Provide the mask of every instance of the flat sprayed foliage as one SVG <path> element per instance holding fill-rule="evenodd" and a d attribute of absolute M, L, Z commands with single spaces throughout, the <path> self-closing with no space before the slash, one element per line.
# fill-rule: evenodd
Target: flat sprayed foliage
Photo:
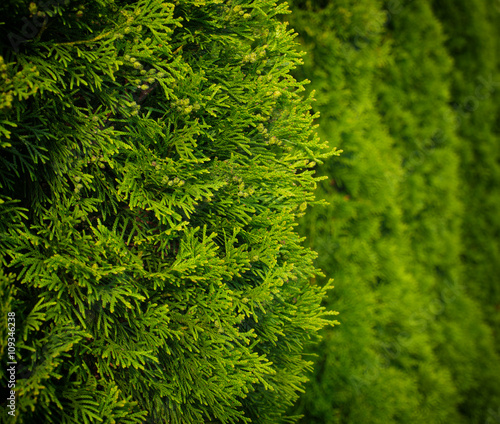
<path fill-rule="evenodd" d="M 320 304 L 325 292 L 309 282 L 318 273 L 311 263 L 316 254 L 302 247 L 294 222 L 314 200 L 314 164 L 332 154 L 315 136 L 309 100 L 299 95 L 304 86 L 288 73 L 301 62 L 290 30 L 275 18 L 287 10 L 269 0 L 259 0 L 243 7 L 231 1 L 99 1 L 89 2 L 2 2 L 0 13 L 11 18 L 3 26 L 0 101 L 0 246 L 2 254 L 2 312 L 15 311 L 17 319 L 17 422 L 194 423 L 272 423 L 295 420 L 283 414 L 296 398 L 311 364 L 302 357 L 303 348 L 328 321 Z M 24 18 L 39 24 L 29 36 L 22 33 Z M 0 340 L 5 340 L 6 325 L 2 319 Z"/>

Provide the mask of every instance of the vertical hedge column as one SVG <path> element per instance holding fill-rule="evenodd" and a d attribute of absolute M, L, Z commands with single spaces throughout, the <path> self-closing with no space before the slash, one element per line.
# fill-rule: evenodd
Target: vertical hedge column
<path fill-rule="evenodd" d="M 16 312 L 18 327 L 17 422 L 68 422 L 280 423 L 306 381 L 305 373 L 312 365 L 301 353 L 328 320 L 321 302 L 326 290 L 309 283 L 318 272 L 313 265 L 314 253 L 303 247 L 294 223 L 314 201 L 314 166 L 334 153 L 314 135 L 309 99 L 302 98 L 303 85 L 289 74 L 301 61 L 293 40 L 293 32 L 275 18 L 287 9 L 267 0 L 242 5 L 231 1 L 101 1 L 93 2 L 1 3 L 1 13 L 10 17 L 2 41 L 0 192 L 3 310 Z M 24 21 L 43 22 L 27 35 L 21 29 Z"/>

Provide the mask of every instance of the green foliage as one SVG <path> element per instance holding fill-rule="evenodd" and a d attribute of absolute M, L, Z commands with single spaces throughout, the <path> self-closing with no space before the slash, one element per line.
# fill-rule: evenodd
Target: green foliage
<path fill-rule="evenodd" d="M 454 57 L 456 70 L 452 76 L 452 91 L 451 104 L 454 110 L 458 133 L 464 141 L 459 153 L 461 158 L 462 194 L 468 207 L 464 217 L 464 260 L 467 265 L 466 269 L 467 291 L 482 303 L 484 310 L 484 314 L 494 331 L 497 352 L 500 352 L 500 287 L 498 277 L 500 273 L 500 249 L 498 242 L 500 235 L 500 222 L 498 214 L 500 207 L 500 171 L 498 166 L 500 155 L 498 140 L 499 135 L 498 120 L 500 92 L 500 63 L 498 59 L 498 22 L 500 15 L 499 2 L 491 4 L 482 1 L 464 2 L 439 1 L 434 4 L 436 14 L 440 17 L 447 35 L 446 45 Z"/>
<path fill-rule="evenodd" d="M 486 214 L 478 208 L 468 216 L 462 187 L 467 186 L 474 192 L 474 184 L 463 175 L 480 169 L 462 161 L 462 154 L 470 149 L 468 140 L 457 137 L 457 113 L 451 105 L 450 82 L 462 71 L 455 67 L 446 46 L 446 36 L 429 2 L 356 2 L 345 0 L 338 2 L 293 1 L 290 23 L 299 33 L 302 46 L 308 53 L 304 58 L 305 66 L 295 71 L 298 78 L 308 75 L 318 100 L 314 107 L 321 113 L 319 133 L 343 150 L 343 154 L 319 167 L 319 174 L 329 176 L 318 188 L 318 196 L 331 202 L 328 209 L 315 209 L 302 220 L 299 230 L 308 235 L 310 246 L 320 253 L 316 265 L 336 281 L 336 289 L 324 304 L 339 311 L 340 328 L 327 329 L 323 341 L 315 351 L 319 356 L 313 379 L 295 410 L 304 414 L 303 423 L 393 423 L 486 422 L 499 403 L 498 357 L 493 350 L 491 330 L 484 322 L 480 304 L 468 296 L 468 286 L 486 284 L 471 260 L 463 260 L 478 251 L 467 242 L 473 218 L 490 222 L 499 209 L 483 194 L 480 198 L 489 205 Z M 488 244 L 492 249 L 488 256 L 492 261 L 499 242 L 493 227 Z M 492 160 L 482 167 L 484 174 L 496 175 L 498 166 Z M 480 150 L 494 143 L 477 137 L 473 147 Z M 495 274 L 490 273 L 488 283 L 497 287 Z M 455 32 L 463 26 L 454 23 Z"/>
<path fill-rule="evenodd" d="M 395 63 L 383 77 L 388 83 L 381 86 L 381 101 L 389 127 L 398 141 L 397 146 L 401 148 L 404 164 L 409 174 L 402 189 L 405 218 L 410 230 L 411 246 L 417 266 L 413 268 L 422 292 L 429 293 L 428 303 L 436 305 L 435 318 L 426 329 L 430 336 L 435 354 L 442 366 L 446 366 L 459 396 L 457 408 L 468 422 L 484 423 L 488 407 L 494 407 L 499 400 L 498 381 L 498 358 L 495 354 L 490 333 L 479 311 L 480 306 L 467 296 L 463 289 L 469 281 L 469 276 L 476 273 L 467 261 L 462 262 L 462 252 L 467 251 L 462 241 L 468 238 L 468 228 L 462 229 L 465 215 L 461 190 L 465 180 L 460 172 L 459 152 L 471 142 L 458 139 L 455 134 L 455 117 L 449 106 L 449 87 L 453 72 L 445 47 L 442 28 L 434 17 L 430 4 L 409 5 L 393 21 L 394 53 Z M 442 294 L 450 287 L 455 291 L 453 297 L 445 299 Z M 412 163 L 415 150 L 424 155 Z M 400 99 L 396 107 L 390 107 L 394 98 Z M 475 284 L 481 284 L 479 277 L 475 276 Z M 472 166 L 462 163 L 462 168 Z"/>
<path fill-rule="evenodd" d="M 320 272 L 312 265 L 315 254 L 304 246 L 294 227 L 308 205 L 317 203 L 312 192 L 319 180 L 312 168 L 332 154 L 314 133 L 309 97 L 302 98 L 303 84 L 289 74 L 302 61 L 295 48 L 293 32 L 275 18 L 287 9 L 268 0 L 242 5 L 219 1 L 100 1 L 96 2 L 2 3 L 2 12 L 11 18 L 4 24 L 0 131 L 2 135 L 0 161 L 1 212 L 0 244 L 3 255 L 2 309 L 16 312 L 18 376 L 16 387 L 17 423 L 65 422 L 274 423 L 295 420 L 284 413 L 302 390 L 311 363 L 302 353 L 331 316 L 320 304 L 327 289 L 309 283 Z M 26 16 L 39 24 L 31 34 L 18 33 Z"/>

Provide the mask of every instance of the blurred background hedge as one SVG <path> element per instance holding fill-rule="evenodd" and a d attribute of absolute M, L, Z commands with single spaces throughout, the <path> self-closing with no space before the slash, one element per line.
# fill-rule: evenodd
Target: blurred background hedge
<path fill-rule="evenodd" d="M 325 331 L 311 383 L 295 408 L 304 415 L 302 423 L 493 423 L 500 419 L 499 319 L 500 315 L 499 229 L 500 221 L 500 149 L 499 126 L 500 86 L 498 36 L 500 5 L 481 1 L 307 1 L 291 1 L 293 13 L 286 18 L 298 33 L 306 64 L 294 73 L 311 80 L 308 90 L 315 90 L 320 135 L 343 150 L 343 154 L 319 167 L 320 174 L 329 177 L 320 184 L 317 196 L 329 200 L 329 208 L 315 208 L 304 217 L 299 228 L 319 255 L 317 265 L 336 281 L 326 305 L 339 311 L 341 326 Z"/>

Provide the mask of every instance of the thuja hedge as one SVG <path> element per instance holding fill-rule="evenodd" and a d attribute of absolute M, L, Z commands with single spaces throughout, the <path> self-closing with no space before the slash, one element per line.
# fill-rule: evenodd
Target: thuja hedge
<path fill-rule="evenodd" d="M 464 219 L 464 261 L 467 265 L 467 290 L 483 304 L 485 317 L 494 329 L 497 352 L 500 352 L 500 246 L 498 242 L 500 238 L 500 159 L 498 122 L 500 91 L 500 63 L 498 59 L 499 43 L 498 22 L 500 18 L 500 6 L 498 2 L 475 1 L 471 2 L 451 2 L 442 0 L 433 2 L 436 15 L 440 18 L 447 37 L 446 45 L 454 58 L 456 71 L 452 76 L 452 89 L 450 103 L 454 110 L 458 133 L 464 141 L 463 147 L 460 151 L 463 196 L 467 203 Z"/>
<path fill-rule="evenodd" d="M 368 0 L 363 2 L 346 0 L 324 4 L 309 2 L 293 2 L 293 12 L 288 18 L 291 26 L 298 31 L 302 46 L 308 53 L 304 58 L 305 65 L 295 72 L 299 75 L 307 74 L 312 81 L 309 87 L 316 90 L 314 108 L 321 112 L 319 133 L 336 143 L 344 151 L 340 157 L 328 161 L 318 169 L 320 173 L 329 177 L 318 186 L 318 195 L 328 200 L 331 206 L 327 208 L 316 208 L 301 219 L 300 231 L 308 235 L 308 243 L 321 253 L 317 261 L 319 267 L 335 278 L 335 289 L 326 302 L 340 312 L 339 319 L 341 326 L 326 332 L 323 341 L 315 351 L 319 355 L 312 379 L 296 408 L 297 412 L 304 414 L 303 423 L 392 423 L 398 416 L 402 422 L 422 423 L 426 422 L 415 413 L 421 405 L 413 376 L 391 361 L 391 357 L 399 353 L 397 339 L 388 341 L 383 335 L 390 328 L 396 327 L 416 346 L 422 347 L 428 340 L 425 334 L 416 337 L 409 324 L 409 317 L 422 306 L 416 293 L 416 282 L 405 269 L 408 252 L 397 194 L 402 173 L 399 156 L 393 149 L 393 140 L 379 118 L 373 86 L 377 70 L 390 59 L 387 46 L 383 42 L 385 16 L 379 3 Z M 322 278 L 317 282 L 323 285 L 327 281 Z"/>
<path fill-rule="evenodd" d="M 493 224 L 487 242 L 485 237 L 480 247 L 470 243 L 469 227 L 477 220 L 484 229 L 470 228 L 471 233 L 486 235 L 484 227 L 498 210 L 490 199 L 484 212 L 478 205 L 487 197 L 474 192 L 475 183 L 466 176 L 480 171 L 472 161 L 459 162 L 473 147 L 477 152 L 489 149 L 489 158 L 496 157 L 493 143 L 475 138 L 476 143 L 457 137 L 457 112 L 451 103 L 450 87 L 454 78 L 460 82 L 461 71 L 453 67 L 452 52 L 446 50 L 446 36 L 429 2 L 364 2 L 344 0 L 333 2 L 294 1 L 290 23 L 299 33 L 302 46 L 307 52 L 305 66 L 295 71 L 297 76 L 307 74 L 318 99 L 314 106 L 321 113 L 319 133 L 343 149 L 343 154 L 319 167 L 319 173 L 330 177 L 319 184 L 318 195 L 329 200 L 332 206 L 324 210 L 316 209 L 302 219 L 300 229 L 319 255 L 317 265 L 336 280 L 336 289 L 325 303 L 340 311 L 341 326 L 327 332 L 317 351 L 319 358 L 312 380 L 295 411 L 305 414 L 303 423 L 387 423 L 492 422 L 499 407 L 498 357 L 494 352 L 490 328 L 483 322 L 482 305 L 471 298 L 467 287 L 486 287 L 486 278 L 477 272 L 471 259 L 488 246 L 493 246 L 496 228 Z M 498 174 L 492 160 L 482 160 L 483 187 Z M 495 249 L 483 257 L 481 267 L 493 270 Z M 465 217 L 473 192 L 478 206 Z M 490 288 L 483 293 L 493 293 L 494 274 L 490 272 Z M 455 19 L 454 30 L 462 31 Z M 470 184 L 467 198 L 462 194 Z"/>
<path fill-rule="evenodd" d="M 302 97 L 303 85 L 289 74 L 301 61 L 292 32 L 276 18 L 287 10 L 270 0 L 241 4 L 234 1 L 102 1 L 2 2 L 0 12 L 10 18 L 2 24 L 0 222 L 2 316 L 16 312 L 16 423 L 67 422 L 271 423 L 295 421 L 284 414 L 302 389 L 310 363 L 303 355 L 304 348 L 329 320 L 321 302 L 326 290 L 309 282 L 319 271 L 313 266 L 314 252 L 303 247 L 294 223 L 314 201 L 314 166 L 333 153 L 315 135 L 309 97 Z M 6 319 L 1 320 L 2 360 L 6 360 Z"/>
<path fill-rule="evenodd" d="M 396 147 L 402 152 L 403 164 L 407 176 L 401 188 L 401 203 L 410 234 L 411 247 L 414 254 L 414 261 L 411 269 L 418 281 L 420 290 L 427 295 L 428 308 L 434 318 L 423 328 L 430 336 L 431 345 L 442 370 L 445 366 L 455 392 L 444 393 L 441 399 L 456 409 L 464 422 L 484 423 L 491 410 L 496 410 L 500 404 L 499 393 L 499 358 L 495 353 L 491 330 L 485 323 L 482 313 L 484 306 L 469 295 L 468 286 L 481 285 L 481 278 L 472 262 L 465 259 L 470 248 L 465 242 L 475 230 L 471 228 L 467 213 L 469 198 L 463 195 L 463 189 L 470 183 L 465 168 L 473 169 L 474 163 L 460 163 L 460 156 L 469 149 L 470 139 L 457 137 L 456 113 L 451 106 L 450 84 L 461 70 L 453 67 L 453 53 L 446 50 L 446 35 L 432 9 L 432 1 L 406 4 L 391 20 L 388 35 L 393 39 L 394 65 L 385 69 L 381 76 L 383 83 L 379 85 L 380 104 L 384 119 L 397 142 Z M 477 216 L 488 216 L 490 212 L 477 210 Z M 494 166 L 488 166 L 490 172 L 495 172 Z"/>

